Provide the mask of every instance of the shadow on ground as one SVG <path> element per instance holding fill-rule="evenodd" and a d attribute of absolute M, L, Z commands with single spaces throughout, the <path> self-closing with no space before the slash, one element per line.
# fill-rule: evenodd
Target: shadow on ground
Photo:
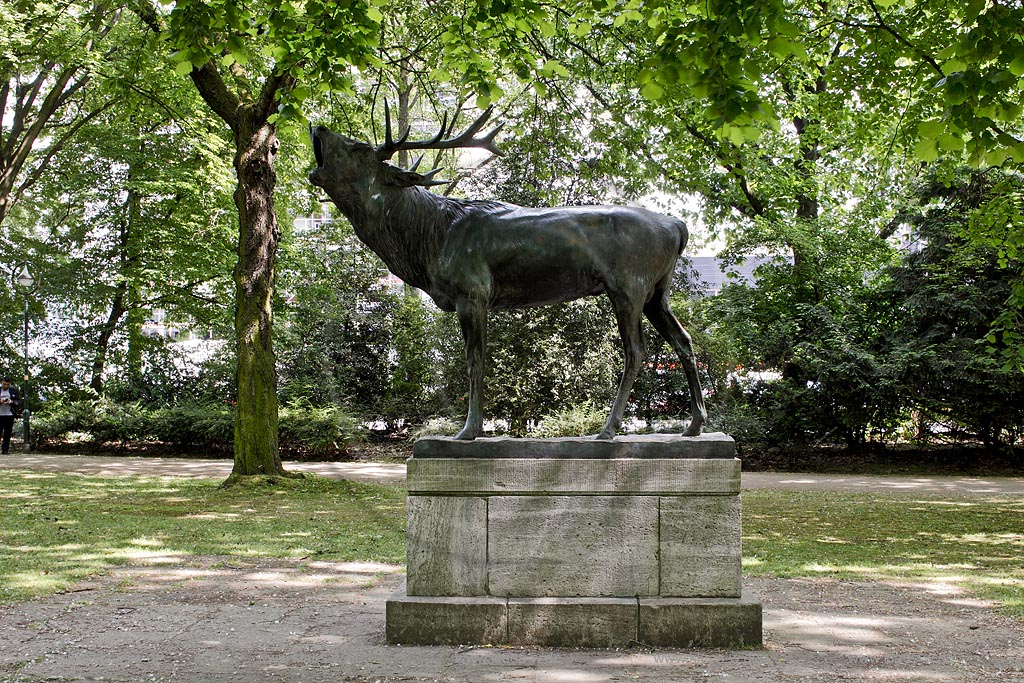
<path fill-rule="evenodd" d="M 100 680 L 117 682 L 154 681 L 354 683 L 529 681 L 539 683 L 599 683 L 615 681 L 824 681 L 989 682 L 1024 681 L 1024 625 L 998 615 L 988 606 L 940 583 L 926 586 L 819 580 L 746 579 L 745 586 L 765 604 L 766 647 L 762 650 L 698 651 L 637 647 L 618 651 L 389 646 L 384 643 L 384 602 L 403 580 L 400 568 L 382 564 L 273 561 L 262 563 L 203 557 L 120 569 L 61 594 L 0 609 L 0 680 L 14 682 Z"/>

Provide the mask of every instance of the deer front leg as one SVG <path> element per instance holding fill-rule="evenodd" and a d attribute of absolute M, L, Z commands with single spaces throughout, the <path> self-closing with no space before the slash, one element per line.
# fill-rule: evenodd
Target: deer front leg
<path fill-rule="evenodd" d="M 621 423 L 633 384 L 637 376 L 644 354 L 644 348 L 642 332 L 640 325 L 640 308 L 625 296 L 616 297 L 610 295 L 615 311 L 624 354 L 624 368 L 616 398 L 606 424 L 596 439 L 607 440 L 612 439 Z"/>
<path fill-rule="evenodd" d="M 463 440 L 472 440 L 482 435 L 483 431 L 482 424 L 483 383 L 485 368 L 486 338 L 486 311 L 482 306 L 471 304 L 459 304 L 457 310 L 465 345 L 469 385 L 467 418 L 464 428 L 454 437 Z"/>

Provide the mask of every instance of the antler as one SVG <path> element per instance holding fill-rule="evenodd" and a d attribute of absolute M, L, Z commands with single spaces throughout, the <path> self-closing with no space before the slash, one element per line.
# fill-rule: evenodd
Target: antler
<path fill-rule="evenodd" d="M 442 139 L 447 128 L 448 116 L 446 111 L 439 131 L 432 139 L 423 141 L 408 141 L 409 129 L 404 132 L 397 141 L 393 140 L 389 105 L 385 99 L 385 142 L 376 148 L 376 157 L 382 161 L 390 159 L 396 152 L 403 150 L 434 150 L 464 148 L 481 148 L 502 157 L 504 153 L 493 140 L 503 128 L 504 123 L 497 125 L 494 129 L 482 136 L 476 137 L 491 116 L 494 107 L 488 107 L 465 131 L 454 137 Z"/>

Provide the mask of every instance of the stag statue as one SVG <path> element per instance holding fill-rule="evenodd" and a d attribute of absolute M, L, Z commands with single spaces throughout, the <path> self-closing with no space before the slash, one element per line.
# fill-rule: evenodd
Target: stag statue
<path fill-rule="evenodd" d="M 677 259 L 688 240 L 688 229 L 682 221 L 639 208 L 616 206 L 583 206 L 548 208 L 527 208 L 500 202 L 453 199 L 430 192 L 427 188 L 448 183 L 433 177 L 440 169 L 418 174 L 419 160 L 408 170 L 387 163 L 397 151 L 481 148 L 502 156 L 494 140 L 502 126 L 480 135 L 491 114 L 490 107 L 461 134 L 446 138 L 447 114 L 438 134 L 430 140 L 410 141 L 408 129 L 395 141 L 386 105 L 385 141 L 377 147 L 333 133 L 321 125 L 310 130 L 317 168 L 308 175 L 311 183 L 322 188 L 352 224 L 357 235 L 403 281 L 426 292 L 441 310 L 457 313 L 465 343 L 469 382 L 468 419 L 456 438 L 470 440 L 482 435 L 487 315 L 489 309 L 533 307 L 607 293 L 614 310 L 626 360 L 614 404 L 598 439 L 612 439 L 619 427 L 644 354 L 640 314 L 645 315 L 678 356 L 687 377 L 692 418 L 684 436 L 700 435 L 707 414 L 689 336 L 670 310 L 669 293 Z"/>

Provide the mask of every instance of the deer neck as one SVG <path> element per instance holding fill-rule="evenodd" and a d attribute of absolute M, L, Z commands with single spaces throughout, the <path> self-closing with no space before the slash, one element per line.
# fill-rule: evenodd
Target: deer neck
<path fill-rule="evenodd" d="M 350 187 L 348 192 L 331 198 L 352 224 L 358 238 L 373 250 L 385 263 L 390 271 L 407 283 L 430 293 L 432 289 L 430 269 L 442 244 L 450 222 L 446 217 L 445 204 L 449 200 L 419 187 L 399 188 L 372 182 L 362 187 Z"/>

